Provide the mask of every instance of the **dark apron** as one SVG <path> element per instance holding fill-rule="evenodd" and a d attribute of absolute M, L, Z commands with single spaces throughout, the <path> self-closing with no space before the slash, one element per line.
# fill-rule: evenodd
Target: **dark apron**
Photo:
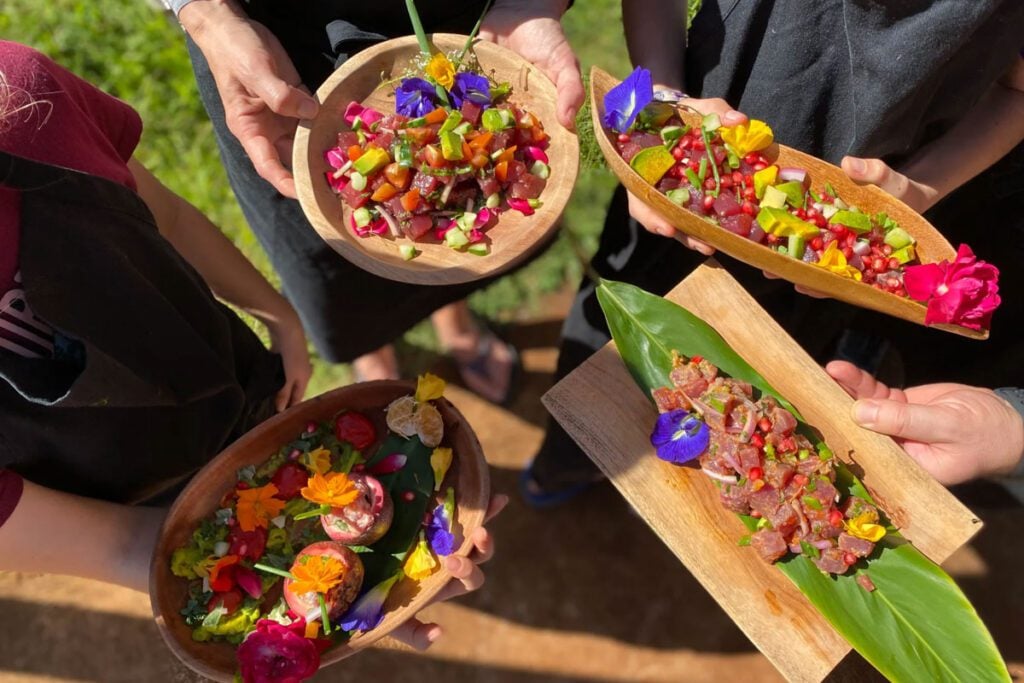
<path fill-rule="evenodd" d="M 27 302 L 35 314 L 56 329 L 56 359 L 28 359 L 0 352 L 0 467 L 10 468 L 37 484 L 80 495 L 123 503 L 145 502 L 182 484 L 225 446 L 271 414 L 274 395 L 284 380 L 279 356 L 269 353 L 239 318 L 215 299 L 203 280 L 158 232 L 152 215 L 138 195 L 113 181 L 0 153 L 0 184 L 21 190 L 21 238 L 19 262 Z"/>

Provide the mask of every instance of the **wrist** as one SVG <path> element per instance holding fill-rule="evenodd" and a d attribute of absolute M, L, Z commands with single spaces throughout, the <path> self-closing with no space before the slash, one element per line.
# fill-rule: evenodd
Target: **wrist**
<path fill-rule="evenodd" d="M 1000 388 L 993 392 L 1006 404 L 1007 410 L 1011 417 L 1010 422 L 1012 426 L 1009 433 L 1005 435 L 1011 445 L 1009 451 L 1013 456 L 1008 468 L 1009 476 L 1024 478 L 1024 389 L 1018 388 Z"/>
<path fill-rule="evenodd" d="M 228 18 L 238 18 L 244 16 L 241 10 L 234 0 L 192 0 L 180 7 L 177 16 L 180 24 L 193 40 L 199 43 L 205 35 L 223 19 Z"/>

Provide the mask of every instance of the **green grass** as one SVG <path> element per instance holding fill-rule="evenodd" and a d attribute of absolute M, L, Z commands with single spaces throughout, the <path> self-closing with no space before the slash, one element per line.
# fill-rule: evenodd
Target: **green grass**
<path fill-rule="evenodd" d="M 5 0 L 0 19 L 0 36 L 35 47 L 80 76 L 137 108 L 146 125 L 136 156 L 168 186 L 205 212 L 274 283 L 278 282 L 238 208 L 222 168 L 210 124 L 200 103 L 180 28 L 173 20 L 141 0 L 47 0 Z M 474 294 L 469 301 L 476 312 L 494 320 L 509 320 L 537 312 L 543 295 L 577 283 L 582 274 L 581 256 L 588 257 L 596 248 L 605 210 L 616 181 L 604 167 L 595 163 L 594 141 L 587 138 L 585 127 L 581 128 L 584 163 L 575 192 L 564 216 L 561 234 L 549 250 L 527 267 Z M 629 70 L 618 0 L 589 0 L 579 3 L 566 15 L 565 26 L 586 74 L 594 63 L 621 76 Z M 436 350 L 436 342 L 429 325 L 422 324 L 407 332 L 400 345 L 407 374 L 418 370 L 416 349 Z M 311 395 L 351 380 L 347 368 L 315 360 Z"/>

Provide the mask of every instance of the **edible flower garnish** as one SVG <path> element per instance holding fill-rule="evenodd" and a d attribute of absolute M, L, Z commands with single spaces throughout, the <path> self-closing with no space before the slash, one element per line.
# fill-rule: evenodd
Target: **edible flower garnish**
<path fill-rule="evenodd" d="M 877 523 L 877 516 L 869 512 L 865 512 L 845 522 L 845 527 L 847 532 L 856 537 L 873 542 L 877 542 L 883 538 L 886 534 L 886 529 Z"/>
<path fill-rule="evenodd" d="M 439 448 L 434 449 L 431 455 L 430 462 L 433 470 L 435 482 L 434 490 L 438 492 L 441 488 L 443 480 L 453 460 L 453 453 L 451 448 Z"/>
<path fill-rule="evenodd" d="M 424 116 L 438 107 L 438 97 L 435 86 L 425 79 L 413 77 L 403 79 L 396 91 L 396 112 L 404 116 L 416 118 Z"/>
<path fill-rule="evenodd" d="M 400 572 L 378 584 L 358 599 L 349 610 L 341 619 L 339 625 L 343 631 L 361 631 L 365 632 L 377 627 L 383 619 L 383 607 L 391 589 L 401 576 Z"/>
<path fill-rule="evenodd" d="M 430 576 L 438 565 L 425 539 L 424 533 L 421 532 L 419 541 L 404 563 L 403 569 L 406 576 L 414 580 L 421 580 Z"/>
<path fill-rule="evenodd" d="M 452 88 L 455 81 L 455 69 L 450 59 L 444 53 L 436 53 L 430 59 L 425 68 L 426 74 L 447 90 Z"/>
<path fill-rule="evenodd" d="M 450 90 L 453 107 L 460 108 L 464 102 L 468 101 L 486 108 L 491 105 L 491 91 L 488 79 L 481 75 L 470 72 L 459 72 L 454 77 L 454 83 Z"/>
<path fill-rule="evenodd" d="M 426 373 L 418 377 L 416 393 L 416 400 L 422 403 L 428 401 L 437 399 L 442 397 L 446 384 L 443 379 L 430 373 Z"/>
<path fill-rule="evenodd" d="M 237 490 L 238 499 L 236 513 L 239 525 L 243 531 L 253 531 L 258 527 L 267 528 L 270 520 L 277 516 L 286 505 L 285 501 L 273 497 L 279 492 L 275 484 L 271 483 L 262 487 Z"/>
<path fill-rule="evenodd" d="M 454 512 L 454 489 L 449 486 L 445 501 L 435 507 L 426 530 L 426 537 L 433 552 L 440 557 L 451 555 L 455 549 L 455 538 L 452 531 Z"/>
<path fill-rule="evenodd" d="M 913 299 L 927 303 L 925 324 L 950 323 L 977 330 L 989 327 L 992 314 L 1001 303 L 998 284 L 999 270 L 994 265 L 978 260 L 969 246 L 961 244 L 955 260 L 906 267 L 904 283 L 908 295 Z"/>
<path fill-rule="evenodd" d="M 357 499 L 360 494 L 353 482 L 343 473 L 337 472 L 330 472 L 324 475 L 316 474 L 309 479 L 307 486 L 301 490 L 302 497 L 309 501 L 317 504 L 334 508 L 344 507 Z"/>
<path fill-rule="evenodd" d="M 210 571 L 209 576 L 209 585 L 212 590 L 218 592 L 223 592 L 231 590 L 234 586 L 235 582 L 234 578 L 236 567 L 241 559 L 235 555 L 226 555 L 216 562 Z"/>
<path fill-rule="evenodd" d="M 774 139 L 772 130 L 765 122 L 757 120 L 750 120 L 749 122 L 733 127 L 725 127 L 720 130 L 720 134 L 723 140 L 730 145 L 737 154 L 742 157 L 752 152 L 763 150 L 772 144 Z"/>
<path fill-rule="evenodd" d="M 256 623 L 256 629 L 248 635 L 238 648 L 237 653 L 242 680 L 246 683 L 265 683 L 285 681 L 299 682 L 313 676 L 319 668 L 320 656 L 317 645 L 313 640 L 304 637 L 305 623 L 301 621 L 289 628 L 269 619 L 262 619 Z"/>
<path fill-rule="evenodd" d="M 322 475 L 331 470 L 331 452 L 322 446 L 320 446 L 301 457 L 303 463 L 312 473 Z"/>
<path fill-rule="evenodd" d="M 654 99 L 653 84 L 650 71 L 638 66 L 625 80 L 606 94 L 604 100 L 605 113 L 602 120 L 605 125 L 618 132 L 626 132 L 631 127 L 640 111 Z"/>
<path fill-rule="evenodd" d="M 406 465 L 408 458 L 405 454 L 399 453 L 394 453 L 387 456 L 375 464 L 369 467 L 368 472 L 375 476 L 391 474 L 400 470 Z"/>
<path fill-rule="evenodd" d="M 690 413 L 684 409 L 677 409 L 659 415 L 651 436 L 651 444 L 657 448 L 657 456 L 661 459 L 678 465 L 697 458 L 707 449 L 710 441 L 710 432 L 706 424 L 696 415 Z"/>
<path fill-rule="evenodd" d="M 326 594 L 341 582 L 345 574 L 345 565 L 336 558 L 317 555 L 308 555 L 303 562 L 298 562 L 292 567 L 291 572 L 295 578 L 291 585 L 291 590 L 296 594 L 314 593 L 321 594 Z"/>
<path fill-rule="evenodd" d="M 837 241 L 832 241 L 828 245 L 815 265 L 826 269 L 838 275 L 859 281 L 863 278 L 861 272 L 853 266 L 849 265 L 845 256 L 836 246 Z"/>

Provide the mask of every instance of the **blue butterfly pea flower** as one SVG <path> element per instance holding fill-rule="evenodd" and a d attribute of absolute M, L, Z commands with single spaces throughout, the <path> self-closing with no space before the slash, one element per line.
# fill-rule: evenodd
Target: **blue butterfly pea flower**
<path fill-rule="evenodd" d="M 650 71 L 638 66 L 625 80 L 606 94 L 604 100 L 605 113 L 602 119 L 604 125 L 618 132 L 626 132 L 633 124 L 639 112 L 651 102 L 654 97 L 652 77 Z"/>

